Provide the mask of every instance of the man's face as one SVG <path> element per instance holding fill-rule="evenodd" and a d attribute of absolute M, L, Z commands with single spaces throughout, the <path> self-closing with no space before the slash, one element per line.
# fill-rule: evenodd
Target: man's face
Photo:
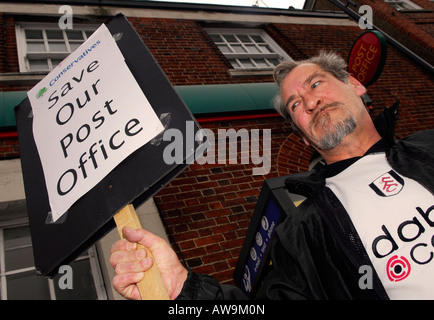
<path fill-rule="evenodd" d="M 358 81 L 351 77 L 348 83 L 341 82 L 332 75 L 324 71 L 317 64 L 303 64 L 293 69 L 283 82 L 281 88 L 282 99 L 294 122 L 301 132 L 306 144 L 311 144 L 319 150 L 330 150 L 337 146 L 344 138 L 355 130 L 362 113 L 367 111 L 359 97 L 367 91 Z"/>

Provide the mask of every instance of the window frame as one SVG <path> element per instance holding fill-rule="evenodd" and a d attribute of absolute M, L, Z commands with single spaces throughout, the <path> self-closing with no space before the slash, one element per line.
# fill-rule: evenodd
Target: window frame
<path fill-rule="evenodd" d="M 410 0 L 382 0 L 386 3 L 390 5 L 394 8 L 399 11 L 414 10 L 423 10 L 425 9 L 421 7 L 415 3 Z M 407 6 L 409 7 L 404 7 Z"/>
<path fill-rule="evenodd" d="M 6 271 L 5 249 L 4 236 L 4 230 L 23 227 L 28 227 L 28 223 L 21 223 L 19 224 L 15 224 L 1 225 L 0 228 L 0 300 L 7 300 L 8 293 L 6 277 L 17 274 L 22 274 L 36 270 L 34 265 L 29 267 L 20 268 Z M 88 259 L 97 297 L 98 300 L 107 300 L 107 295 L 100 265 L 98 259 L 96 247 L 92 246 L 77 258 L 74 262 Z M 48 278 L 47 277 L 50 300 L 56 300 L 55 285 L 54 279 Z M 32 247 L 32 244 L 28 245 L 24 247 Z"/>
<path fill-rule="evenodd" d="M 81 24 L 83 25 L 74 24 L 74 29 L 61 29 L 57 23 L 37 23 L 28 22 L 24 23 L 16 23 L 15 27 L 19 66 L 20 73 L 33 73 L 38 72 L 47 73 L 53 70 L 53 66 L 52 59 L 63 60 L 76 49 L 71 49 L 70 43 L 84 43 L 88 38 L 87 32 L 94 31 L 98 28 L 98 25 L 88 24 Z M 43 44 L 45 48 L 45 52 L 28 52 L 25 30 L 35 30 L 42 31 L 43 39 L 42 37 Z M 49 51 L 47 34 L 46 30 L 54 30 L 62 32 L 63 39 L 51 39 L 52 42 L 62 43 L 66 46 L 66 51 Z M 48 69 L 34 70 L 30 70 L 29 60 L 36 59 L 47 60 Z M 81 31 L 84 39 L 83 41 L 69 39 L 65 36 L 67 31 Z M 40 42 L 35 40 L 35 43 Z"/>
<path fill-rule="evenodd" d="M 219 43 L 226 46 L 233 52 L 224 52 L 219 48 L 220 52 L 226 57 L 233 67 L 230 71 L 239 72 L 269 72 L 271 73 L 275 66 L 274 64 L 270 64 L 268 60 L 276 59 L 280 62 L 284 60 L 292 60 L 290 56 L 267 34 L 265 30 L 258 28 L 251 29 L 235 28 L 205 28 L 205 30 L 213 42 L 218 47 Z M 222 35 L 232 35 L 237 40 L 236 44 L 241 46 L 244 50 L 248 51 L 244 43 L 238 37 L 238 35 L 246 35 L 254 42 L 250 42 L 258 51 L 258 44 L 264 44 L 272 49 L 272 52 L 249 52 L 243 53 L 235 52 L 232 47 L 235 42 L 228 42 L 226 38 Z M 256 61 L 253 59 L 267 59 L 267 67 L 258 66 Z M 249 59 L 253 67 L 245 67 L 239 60 Z M 265 42 L 258 42 L 251 38 L 255 35 L 260 35 Z M 223 41 L 217 42 L 212 39 L 212 35 L 220 35 L 222 40 Z M 234 66 L 233 60 L 238 66 Z"/>

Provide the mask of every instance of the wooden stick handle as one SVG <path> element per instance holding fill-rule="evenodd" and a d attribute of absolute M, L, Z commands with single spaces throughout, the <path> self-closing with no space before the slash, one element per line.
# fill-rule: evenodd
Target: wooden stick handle
<path fill-rule="evenodd" d="M 169 300 L 169 296 L 165 287 L 160 273 L 156 265 L 154 260 L 154 264 L 151 269 L 146 272 L 142 281 L 137 284 L 142 300 Z M 119 211 L 114 217 L 120 237 L 123 238 L 122 228 L 126 226 L 133 229 L 140 229 L 142 228 L 138 217 L 132 204 L 129 204 Z M 147 251 L 148 257 L 154 258 L 150 250 L 142 245 L 138 244 L 137 250 L 143 248 Z"/>

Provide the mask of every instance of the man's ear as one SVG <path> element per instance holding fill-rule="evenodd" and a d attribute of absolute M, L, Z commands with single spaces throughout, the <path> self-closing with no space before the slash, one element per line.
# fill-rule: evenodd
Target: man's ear
<path fill-rule="evenodd" d="M 310 146 L 311 144 L 302 131 L 296 127 L 294 123 L 292 123 L 293 127 L 294 130 L 296 135 L 300 138 L 301 138 L 303 142 L 306 146 Z"/>
<path fill-rule="evenodd" d="M 310 142 L 302 135 L 300 135 L 303 141 L 306 146 L 310 146 Z"/>
<path fill-rule="evenodd" d="M 355 89 L 356 94 L 361 97 L 363 95 L 368 91 L 366 89 L 357 79 L 350 75 L 349 78 L 349 82 Z"/>

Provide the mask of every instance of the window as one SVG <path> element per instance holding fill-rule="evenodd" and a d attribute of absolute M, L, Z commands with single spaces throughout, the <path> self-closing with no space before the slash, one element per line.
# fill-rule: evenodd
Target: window
<path fill-rule="evenodd" d="M 4 228 L 0 230 L 0 281 L 1 287 L 0 296 L 1 300 L 29 300 L 33 299 L 38 300 L 61 300 L 66 299 L 70 300 L 75 299 L 87 300 L 96 299 L 107 299 L 106 294 L 103 284 L 96 255 L 96 250 L 92 248 L 84 253 L 73 262 L 70 265 L 72 269 L 72 289 L 61 289 L 59 286 L 59 280 L 65 274 L 59 274 L 51 279 L 38 275 L 35 270 L 33 256 L 33 252 L 29 228 L 27 225 L 22 227 Z"/>
<path fill-rule="evenodd" d="M 21 72 L 46 71 L 50 71 L 56 66 L 65 58 L 74 51 L 96 30 L 96 26 L 80 27 L 74 25 L 74 29 L 67 29 L 63 30 L 56 24 L 42 26 L 35 24 L 30 24 L 26 25 L 18 25 L 16 29 L 19 59 Z"/>
<path fill-rule="evenodd" d="M 400 10 L 417 10 L 424 9 L 411 1 L 409 0 L 383 0 L 387 3 L 394 7 L 395 9 Z"/>
<path fill-rule="evenodd" d="M 263 30 L 257 29 L 205 29 L 216 45 L 229 61 L 234 69 L 249 70 L 271 70 L 283 60 L 292 60 Z"/>

